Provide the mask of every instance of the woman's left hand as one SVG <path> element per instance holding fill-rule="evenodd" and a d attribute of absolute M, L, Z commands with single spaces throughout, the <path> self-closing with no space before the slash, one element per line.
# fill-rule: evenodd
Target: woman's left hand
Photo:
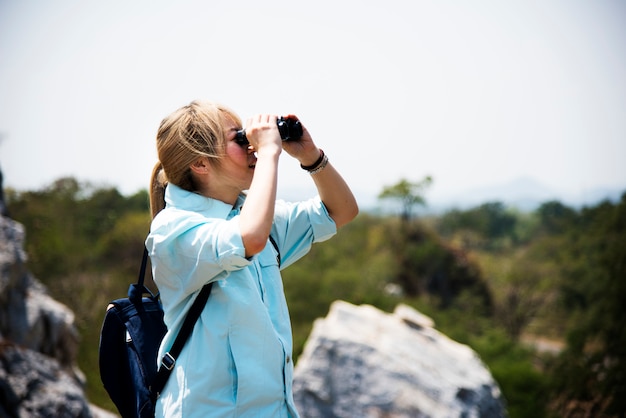
<path fill-rule="evenodd" d="M 301 123 L 303 134 L 299 140 L 295 141 L 283 141 L 282 145 L 284 150 L 291 156 L 297 159 L 302 165 L 307 166 L 315 163 L 320 155 L 320 151 L 315 144 L 309 132 L 303 124 Z M 297 119 L 296 115 L 289 115 L 286 117 Z"/>

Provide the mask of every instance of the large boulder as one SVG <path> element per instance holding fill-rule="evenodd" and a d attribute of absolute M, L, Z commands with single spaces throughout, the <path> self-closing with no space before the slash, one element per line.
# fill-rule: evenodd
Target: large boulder
<path fill-rule="evenodd" d="M 367 305 L 357 306 L 341 301 L 333 303 L 326 318 L 317 320 L 296 367 L 294 379 L 294 398 L 301 414 L 305 418 L 339 417 L 399 418 L 404 417 L 506 417 L 505 403 L 498 385 L 487 368 L 471 348 L 450 339 L 435 329 L 432 320 L 407 306 L 400 304 L 392 315 Z"/>
<path fill-rule="evenodd" d="M 45 287 L 32 276 L 26 266 L 26 254 L 23 249 L 24 229 L 22 225 L 5 216 L 0 216 L 0 417 L 112 417 L 116 416 L 88 404 L 84 391 L 84 377 L 75 363 L 79 341 L 73 313 L 69 308 L 50 297 Z"/>

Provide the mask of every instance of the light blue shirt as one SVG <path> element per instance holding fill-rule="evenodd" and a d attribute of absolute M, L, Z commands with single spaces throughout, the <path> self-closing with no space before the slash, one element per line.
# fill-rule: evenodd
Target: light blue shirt
<path fill-rule="evenodd" d="M 234 208 L 223 202 L 192 193 L 170 184 L 165 191 L 166 208 L 154 218 L 146 243 L 151 259 L 153 275 L 160 292 L 168 331 L 159 350 L 159 359 L 171 346 L 193 301 L 205 283 L 214 282 L 210 297 L 187 342 L 157 403 L 156 417 L 299 417 L 293 401 L 292 388 L 293 365 L 291 325 L 275 250 L 269 241 L 264 250 L 250 259 L 246 258 L 239 227 L 239 210 L 246 197 L 241 196 Z M 271 235 L 277 243 L 281 254 L 281 269 L 289 266 L 308 252 L 314 242 L 324 241 L 336 233 L 336 225 L 317 196 L 307 201 L 296 203 L 277 201 Z"/>

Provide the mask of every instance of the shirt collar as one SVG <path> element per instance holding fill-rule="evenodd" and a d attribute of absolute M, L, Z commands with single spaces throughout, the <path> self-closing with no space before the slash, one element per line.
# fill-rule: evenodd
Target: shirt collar
<path fill-rule="evenodd" d="M 192 192 L 183 189 L 173 184 L 169 183 L 166 187 L 165 194 L 165 201 L 167 207 L 196 212 L 215 217 L 226 219 L 233 210 L 239 211 L 245 199 L 245 195 L 239 195 L 234 207 L 227 203 Z"/>

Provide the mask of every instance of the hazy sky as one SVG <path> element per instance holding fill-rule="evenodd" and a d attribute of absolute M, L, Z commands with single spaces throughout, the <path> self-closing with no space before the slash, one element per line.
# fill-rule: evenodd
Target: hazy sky
<path fill-rule="evenodd" d="M 502 0 L 272 1 L 178 1 L 132 0 L 87 1 L 0 0 L 0 162 L 6 186 L 24 190 L 38 189 L 63 176 L 115 186 L 127 194 L 146 188 L 156 157 L 154 137 L 161 118 L 197 97 L 222 102 L 245 118 L 257 112 L 296 113 L 362 199 L 403 178 L 416 181 L 429 174 L 435 179 L 430 193 L 436 198 L 525 177 L 534 179 L 561 193 L 577 194 L 594 187 L 626 187 L 626 2 L 619 0 Z M 309 191 L 312 181 L 286 153 L 281 159 L 280 190 L 286 196 L 299 186 Z"/>

